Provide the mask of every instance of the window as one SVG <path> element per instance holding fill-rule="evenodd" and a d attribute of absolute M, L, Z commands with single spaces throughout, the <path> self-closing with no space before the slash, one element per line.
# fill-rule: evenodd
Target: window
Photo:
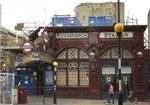
<path fill-rule="evenodd" d="M 65 67 L 66 69 L 66 63 L 64 62 L 59 62 L 59 66 L 57 72 L 57 84 L 59 85 L 63 85 L 61 86 L 66 85 L 66 72 Z"/>
<path fill-rule="evenodd" d="M 114 58 L 118 58 L 118 48 L 115 48 L 111 49 L 111 57 Z"/>
<path fill-rule="evenodd" d="M 71 85 L 76 85 L 74 86 L 78 85 L 78 63 L 76 62 L 69 62 L 68 65 L 68 69 L 67 67 L 68 71 L 68 85 L 73 86 Z"/>
<path fill-rule="evenodd" d="M 64 51 L 60 54 L 59 55 L 57 58 L 60 59 L 66 59 L 66 51 Z"/>
<path fill-rule="evenodd" d="M 57 85 L 60 86 L 88 86 L 89 84 L 89 64 L 88 59 L 89 59 L 88 55 L 84 51 L 79 48 L 78 48 L 70 47 L 72 48 L 67 48 L 62 51 L 57 57 L 58 62 L 59 64 L 57 72 Z"/>
<path fill-rule="evenodd" d="M 89 63 L 87 62 L 81 62 L 80 65 L 79 69 L 80 73 L 80 85 L 84 85 L 82 86 L 86 85 L 89 85 Z"/>
<path fill-rule="evenodd" d="M 101 56 L 102 59 L 112 59 L 110 58 L 114 59 L 117 59 L 118 57 L 118 48 L 113 48 L 111 49 L 110 49 L 104 52 Z M 127 59 L 129 59 L 133 58 L 132 54 L 128 51 L 124 49 L 121 49 L 121 57 Z"/>
<path fill-rule="evenodd" d="M 71 48 L 69 49 L 68 50 L 68 59 L 77 59 L 78 55 L 78 51 L 77 53 L 78 50 L 75 48 Z"/>

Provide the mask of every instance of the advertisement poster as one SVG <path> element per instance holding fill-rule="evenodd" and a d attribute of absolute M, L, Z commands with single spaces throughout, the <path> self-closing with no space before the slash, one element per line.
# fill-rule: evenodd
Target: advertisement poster
<path fill-rule="evenodd" d="M 53 71 L 46 71 L 46 85 L 52 85 L 53 83 Z"/>

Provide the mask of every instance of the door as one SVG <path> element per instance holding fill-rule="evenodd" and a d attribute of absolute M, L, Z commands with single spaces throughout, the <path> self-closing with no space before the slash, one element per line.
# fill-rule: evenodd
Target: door
<path fill-rule="evenodd" d="M 126 86 L 122 88 L 125 89 L 123 91 L 127 92 L 128 95 L 131 90 L 132 92 L 133 86 L 132 72 L 131 67 L 127 66 L 126 67 L 122 67 L 122 72 L 121 70 L 122 74 L 122 80 L 123 86 Z"/>
<path fill-rule="evenodd" d="M 101 94 L 102 98 L 106 98 L 107 88 L 107 84 L 111 81 L 113 83 L 115 91 L 119 90 L 117 89 L 118 85 L 117 80 L 117 71 L 118 69 L 114 66 L 115 67 L 111 66 L 107 66 L 109 67 L 102 67 L 102 71 L 101 86 Z M 131 90 L 132 92 L 133 86 L 132 71 L 131 67 L 129 66 L 122 66 L 121 71 L 122 81 L 122 85 L 123 87 L 121 88 L 125 90 L 122 90 L 126 92 L 126 95 L 128 95 Z"/>
<path fill-rule="evenodd" d="M 114 74 L 116 74 L 115 70 L 116 72 L 115 67 L 102 67 L 102 72 L 101 85 L 101 93 L 100 93 L 102 97 L 102 98 L 106 98 L 107 94 L 107 90 L 108 84 L 110 81 L 114 84 L 115 87 L 116 79 L 116 75 Z"/>

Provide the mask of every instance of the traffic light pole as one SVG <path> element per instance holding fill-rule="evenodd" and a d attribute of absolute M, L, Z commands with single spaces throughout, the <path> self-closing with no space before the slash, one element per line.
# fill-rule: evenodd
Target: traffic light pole
<path fill-rule="evenodd" d="M 121 78 L 122 80 L 121 71 L 121 36 L 122 35 L 118 36 L 118 89 L 119 89 L 118 93 L 119 91 L 118 96 L 118 105 L 123 105 L 122 98 L 122 82 Z"/>
<path fill-rule="evenodd" d="M 118 38 L 118 105 L 123 105 L 122 94 L 122 82 L 121 78 L 122 80 L 121 69 L 121 37 L 122 31 L 121 33 L 117 33 L 118 35 L 117 34 Z M 120 23 L 120 0 L 117 0 L 118 8 L 118 23 Z"/>
<path fill-rule="evenodd" d="M 57 104 L 57 97 L 56 88 L 57 90 L 56 83 L 57 85 L 56 80 L 57 82 L 56 77 L 56 73 L 57 67 L 55 65 L 54 70 L 53 74 L 54 72 L 53 77 L 53 104 Z"/>

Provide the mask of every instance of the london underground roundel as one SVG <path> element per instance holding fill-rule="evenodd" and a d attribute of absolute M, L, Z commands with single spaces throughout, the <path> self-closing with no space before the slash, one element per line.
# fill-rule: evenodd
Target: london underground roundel
<path fill-rule="evenodd" d="M 32 49 L 33 48 L 31 43 L 29 42 L 25 42 L 23 45 L 23 51 L 26 53 L 30 52 Z"/>

